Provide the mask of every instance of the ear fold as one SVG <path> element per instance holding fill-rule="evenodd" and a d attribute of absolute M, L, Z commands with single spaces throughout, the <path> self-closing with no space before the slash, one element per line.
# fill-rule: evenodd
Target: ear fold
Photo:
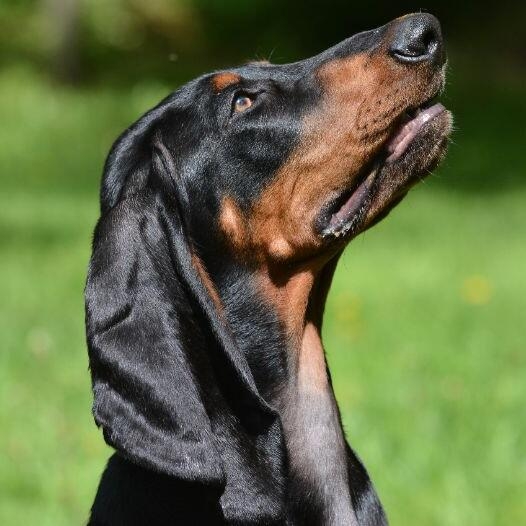
<path fill-rule="evenodd" d="M 103 184 L 103 214 L 96 228 L 86 290 L 86 324 L 94 397 L 93 411 L 97 424 L 102 427 L 106 441 L 129 459 L 143 466 L 178 478 L 223 486 L 227 480 L 223 504 L 234 513 L 246 513 L 252 508 L 275 515 L 283 488 L 279 483 L 283 462 L 281 429 L 275 413 L 260 396 L 245 358 L 237 348 L 226 323 L 217 312 L 212 300 L 194 267 L 181 209 L 184 199 L 173 172 L 174 166 L 169 153 L 150 126 L 145 126 L 141 140 L 134 130 L 132 138 L 122 137 L 114 152 L 120 148 L 124 157 L 113 156 Z M 117 174 L 115 166 L 130 169 L 126 174 Z M 244 469 L 248 457 L 253 459 L 249 470 Z M 132 145 L 139 151 L 129 152 L 124 145 Z"/>
<path fill-rule="evenodd" d="M 101 204 L 101 212 L 105 213 L 115 206 L 126 190 L 133 191 L 144 185 L 149 175 L 152 161 L 152 145 L 157 128 L 168 110 L 174 105 L 170 97 L 147 113 L 140 119 L 121 134 L 112 147 L 105 164 L 100 194 Z"/>

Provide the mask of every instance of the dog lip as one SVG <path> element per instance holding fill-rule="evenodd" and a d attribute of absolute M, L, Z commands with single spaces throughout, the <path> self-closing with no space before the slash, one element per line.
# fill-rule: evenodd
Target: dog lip
<path fill-rule="evenodd" d="M 321 229 L 321 235 L 325 238 L 344 236 L 359 223 L 368 203 L 369 199 L 379 168 L 379 164 L 377 163 L 366 172 L 367 176 L 362 178 L 360 182 L 350 191 L 344 192 L 327 207 L 324 221 L 325 227 Z"/>
<path fill-rule="evenodd" d="M 351 217 L 358 212 L 360 207 L 372 184 L 375 174 L 374 170 L 368 177 L 361 182 L 339 208 L 331 217 L 329 224 L 329 228 L 333 228 L 346 222 Z"/>
<path fill-rule="evenodd" d="M 390 163 L 394 162 L 400 158 L 407 150 L 412 141 L 419 133 L 426 123 L 447 110 L 440 102 L 427 107 L 417 109 L 412 118 L 401 125 L 395 132 L 386 145 L 387 156 L 385 162 Z"/>

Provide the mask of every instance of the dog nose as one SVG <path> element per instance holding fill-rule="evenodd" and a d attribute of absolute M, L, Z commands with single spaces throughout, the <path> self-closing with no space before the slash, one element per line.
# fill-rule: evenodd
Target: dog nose
<path fill-rule="evenodd" d="M 391 55 L 398 61 L 404 63 L 416 63 L 427 62 L 440 67 L 445 61 L 445 55 L 441 30 L 440 23 L 433 15 L 425 13 L 417 14 L 409 15 L 400 19 L 394 30 L 394 36 L 389 49 Z"/>

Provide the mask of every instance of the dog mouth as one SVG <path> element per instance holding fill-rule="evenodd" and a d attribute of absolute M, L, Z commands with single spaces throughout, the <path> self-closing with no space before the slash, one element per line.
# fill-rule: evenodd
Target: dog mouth
<path fill-rule="evenodd" d="M 388 141 L 385 147 L 387 155 L 385 162 L 388 163 L 394 162 L 403 156 L 408 149 L 410 145 L 428 121 L 429 122 L 447 109 L 440 103 L 429 103 L 414 110 L 407 110 L 402 117 L 401 125 L 395 132 Z"/>
<path fill-rule="evenodd" d="M 435 102 L 434 98 L 417 107 L 407 109 L 396 122 L 394 129 L 372 162 L 368 164 L 357 178 L 353 186 L 334 199 L 325 207 L 318 224 L 321 235 L 325 239 L 346 237 L 358 231 L 375 194 L 382 183 L 384 167 L 398 168 L 402 171 L 411 172 L 410 157 L 420 154 L 415 145 L 418 141 L 432 125 L 434 120 L 447 111 L 443 104 Z"/>

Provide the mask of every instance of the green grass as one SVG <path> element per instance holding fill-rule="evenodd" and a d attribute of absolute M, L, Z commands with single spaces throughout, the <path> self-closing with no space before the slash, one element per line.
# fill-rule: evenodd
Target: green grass
<path fill-rule="evenodd" d="M 330 297 L 324 333 L 335 386 L 350 441 L 368 466 L 393 525 L 488 526 L 519 524 L 526 515 L 526 439 L 524 323 L 526 312 L 526 293 L 524 226 L 526 222 L 526 185 L 519 180 L 523 115 L 516 109 L 517 129 L 501 129 L 495 124 L 480 131 L 481 115 L 458 101 L 468 100 L 460 87 L 448 97 L 458 113 L 459 129 L 449 159 L 439 175 L 417 188 L 385 222 L 352 243 L 341 262 Z M 117 95 L 111 88 L 82 92 L 54 89 L 29 71 L 9 71 L 0 76 L 1 149 L 0 262 L 0 524 L 70 525 L 85 522 L 98 479 L 110 452 L 90 416 L 91 397 L 84 339 L 82 294 L 92 229 L 98 213 L 97 188 L 103 159 L 113 137 L 129 122 L 165 94 L 165 86 L 146 84 Z M 479 98 L 491 104 L 502 100 L 501 94 L 488 88 Z M 513 108 L 512 99 L 502 103 Z"/>

